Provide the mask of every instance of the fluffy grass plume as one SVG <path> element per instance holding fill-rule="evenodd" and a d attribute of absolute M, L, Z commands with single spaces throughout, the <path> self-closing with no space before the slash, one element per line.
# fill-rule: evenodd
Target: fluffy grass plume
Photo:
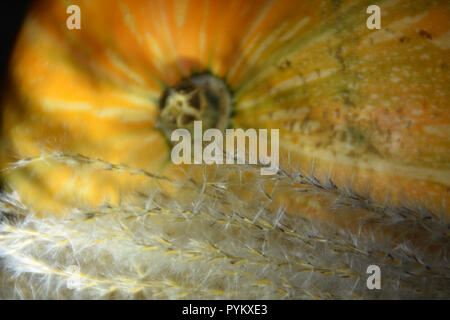
<path fill-rule="evenodd" d="M 154 187 L 131 194 L 123 194 L 119 206 L 106 203 L 96 208 L 81 204 L 71 208 L 67 218 L 38 218 L 21 200 L 17 193 L 6 187 L 0 198 L 1 223 L 0 228 L 0 298 L 51 299 L 355 299 L 390 298 L 449 298 L 450 278 L 448 259 L 448 224 L 440 214 L 413 205 L 393 206 L 387 201 L 381 205 L 347 187 L 339 187 L 329 178 L 317 178 L 313 170 L 307 173 L 289 168 L 280 168 L 275 176 L 259 176 L 259 166 L 243 165 L 202 167 L 199 180 L 197 170 L 187 170 L 179 180 L 173 180 L 144 171 L 78 155 L 52 154 L 18 161 L 5 170 L 20 170 L 37 162 L 74 167 L 91 166 L 97 171 L 108 171 L 113 175 L 143 176 L 154 182 Z M 339 219 L 344 221 L 354 212 L 359 213 L 356 228 L 341 227 L 337 224 L 306 217 L 300 212 L 294 212 L 280 201 L 284 196 L 316 199 Z M 368 275 L 365 271 L 370 264 L 381 267 L 381 290 L 369 290 L 366 285 Z M 172 185 L 171 191 L 162 186 L 162 182 Z"/>

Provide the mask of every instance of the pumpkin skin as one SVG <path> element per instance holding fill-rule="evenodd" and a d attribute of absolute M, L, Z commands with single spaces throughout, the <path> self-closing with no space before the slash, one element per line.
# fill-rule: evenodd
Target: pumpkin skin
<path fill-rule="evenodd" d="M 192 73 L 207 70 L 225 79 L 235 94 L 233 126 L 248 128 L 279 128 L 281 132 L 281 155 L 290 153 L 292 161 L 306 170 L 314 158 L 317 172 L 330 172 L 338 184 L 349 183 L 349 176 L 353 174 L 356 190 L 370 184 L 374 199 L 381 200 L 389 190 L 392 201 L 402 196 L 439 211 L 442 200 L 448 200 L 449 163 L 448 120 L 447 106 L 449 90 L 448 55 L 448 7 L 447 3 L 384 4 L 383 9 L 383 28 L 378 31 L 367 30 L 365 23 L 365 3 L 343 2 L 338 9 L 330 3 L 283 1 L 263 4 L 259 1 L 242 3 L 218 1 L 208 2 L 114 2 L 79 3 L 85 25 L 79 30 L 67 30 L 66 23 L 65 2 L 43 1 L 36 4 L 21 33 L 11 63 L 11 90 L 15 93 L 5 99 L 3 111 L 3 166 L 14 159 L 41 155 L 41 151 L 80 154 L 155 172 L 164 172 L 170 164 L 169 149 L 160 132 L 153 129 L 158 113 L 157 101 L 164 86 L 170 86 Z M 6 178 L 14 187 L 22 189 L 35 206 L 60 211 L 73 195 L 74 187 L 66 183 L 72 175 L 68 169 L 34 168 L 36 177 L 31 181 L 20 172 Z M 83 180 L 82 197 L 97 203 L 106 199 L 118 202 L 117 189 L 104 187 L 114 182 L 89 176 Z M 47 192 L 35 187 L 39 181 L 43 183 Z M 99 182 L 103 185 L 101 194 L 97 193 Z M 62 198 L 62 205 L 50 204 Z"/>
<path fill-rule="evenodd" d="M 170 162 L 170 147 L 162 133 L 155 128 L 159 112 L 158 101 L 164 89 L 193 74 L 208 71 L 227 82 L 234 98 L 232 126 L 236 128 L 255 128 L 280 129 L 280 165 L 309 172 L 314 160 L 314 173 L 320 178 L 330 177 L 339 188 L 350 187 L 360 193 L 368 193 L 375 203 L 382 203 L 387 196 L 393 206 L 413 205 L 444 213 L 446 220 L 449 213 L 443 204 L 449 202 L 450 164 L 449 120 L 450 66 L 450 7 L 447 1 L 381 1 L 382 30 L 369 30 L 366 26 L 368 1 L 267 1 L 76 1 L 82 12 L 82 30 L 67 30 L 66 1 L 45 1 L 35 2 L 27 18 L 15 47 L 10 66 L 10 82 L 2 102 L 1 166 L 6 168 L 18 159 L 39 157 L 44 153 L 78 154 L 170 177 L 177 176 L 177 168 Z M 3 183 L 19 193 L 21 199 L 39 216 L 68 216 L 71 208 L 80 204 L 94 207 L 106 202 L 119 205 L 124 195 L 154 187 L 145 177 L 117 175 L 84 167 L 75 169 L 59 163 L 50 165 L 37 161 L 23 169 L 3 171 Z M 288 193 L 277 200 L 276 206 L 282 203 L 291 215 L 303 215 L 355 229 L 361 228 L 356 222 L 359 212 L 341 219 L 336 217 L 327 202 L 311 196 L 294 197 Z"/>

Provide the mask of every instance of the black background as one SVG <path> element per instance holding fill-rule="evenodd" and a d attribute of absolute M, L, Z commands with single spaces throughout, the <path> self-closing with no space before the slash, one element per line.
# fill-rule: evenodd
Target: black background
<path fill-rule="evenodd" d="M 19 0 L 14 1 L 12 0 L 0 0 L 0 73 L 3 79 L 5 74 L 12 49 L 19 30 L 31 1 Z"/>

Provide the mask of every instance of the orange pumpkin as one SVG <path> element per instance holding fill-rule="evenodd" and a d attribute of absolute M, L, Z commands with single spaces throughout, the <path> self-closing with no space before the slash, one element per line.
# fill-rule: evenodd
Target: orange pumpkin
<path fill-rule="evenodd" d="M 209 73 L 227 84 L 232 98 L 231 126 L 235 128 L 255 128 L 280 129 L 280 167 L 289 172 L 313 173 L 312 187 L 324 191 L 325 195 L 293 193 L 291 188 L 274 199 L 271 208 L 285 207 L 291 216 L 306 216 L 358 231 L 358 219 L 368 211 L 384 214 L 387 208 L 418 208 L 450 218 L 444 203 L 449 203 L 450 169 L 449 113 L 450 89 L 450 7 L 448 1 L 383 1 L 379 4 L 382 13 L 381 30 L 369 30 L 366 25 L 368 1 L 211 1 L 207 0 L 141 1 L 73 1 L 81 8 L 81 30 L 69 30 L 66 25 L 66 1 L 36 1 L 29 13 L 16 44 L 10 65 L 9 80 L 2 103 L 1 152 L 2 180 L 7 187 L 16 191 L 22 201 L 41 217 L 69 216 L 72 208 L 78 206 L 95 207 L 105 203 L 117 205 L 138 192 L 155 188 L 154 180 L 145 176 L 121 174 L 115 172 L 146 173 L 177 179 L 179 168 L 171 163 L 168 139 L 157 125 L 160 118 L 160 100 L 165 90 L 194 75 Z M 330 207 L 336 197 L 352 197 L 358 208 L 339 218 Z M 252 198 L 252 189 L 236 186 L 244 198 Z M 171 184 L 157 179 L 170 195 Z M 401 229 L 383 229 L 383 233 L 397 234 Z M 267 190 L 275 190 L 276 184 L 268 180 Z M 259 177 L 248 176 L 250 182 Z"/>

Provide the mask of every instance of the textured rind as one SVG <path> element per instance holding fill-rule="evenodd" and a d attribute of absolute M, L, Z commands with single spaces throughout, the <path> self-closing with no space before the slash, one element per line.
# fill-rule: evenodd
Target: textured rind
<path fill-rule="evenodd" d="M 365 25 L 367 2 L 267 1 L 191 1 L 184 5 L 178 1 L 79 2 L 83 19 L 82 30 L 67 30 L 65 23 L 65 2 L 40 0 L 29 14 L 15 49 L 11 64 L 11 84 L 3 103 L 2 148 L 3 167 L 13 159 L 38 155 L 44 152 L 78 153 L 153 171 L 169 170 L 169 149 L 161 133 L 153 129 L 157 116 L 157 100 L 163 88 L 194 72 L 209 70 L 225 79 L 235 94 L 235 113 L 233 124 L 238 127 L 281 129 L 282 159 L 286 163 L 287 154 L 298 165 L 307 170 L 313 158 L 323 174 L 331 172 L 340 184 L 350 183 L 349 175 L 353 173 L 362 186 L 370 184 L 374 197 L 381 201 L 387 194 L 398 203 L 404 196 L 436 210 L 442 210 L 442 200 L 448 202 L 449 160 L 449 120 L 448 105 L 450 88 L 449 57 L 449 4 L 445 1 L 387 1 L 382 4 L 382 30 L 368 30 Z M 61 168 L 34 168 L 35 182 L 27 183 L 28 175 L 21 172 L 7 177 L 14 186 L 23 186 L 27 199 L 39 198 L 43 208 L 60 194 L 63 204 L 55 204 L 54 210 L 60 211 L 72 195 L 72 187 L 64 183 L 72 174 Z M 88 201 L 103 201 L 102 195 L 95 192 L 101 178 L 83 178 L 79 171 Z M 32 189 L 39 182 L 48 190 L 47 194 Z M 110 190 L 107 197 L 113 201 L 119 200 L 116 190 Z"/>

